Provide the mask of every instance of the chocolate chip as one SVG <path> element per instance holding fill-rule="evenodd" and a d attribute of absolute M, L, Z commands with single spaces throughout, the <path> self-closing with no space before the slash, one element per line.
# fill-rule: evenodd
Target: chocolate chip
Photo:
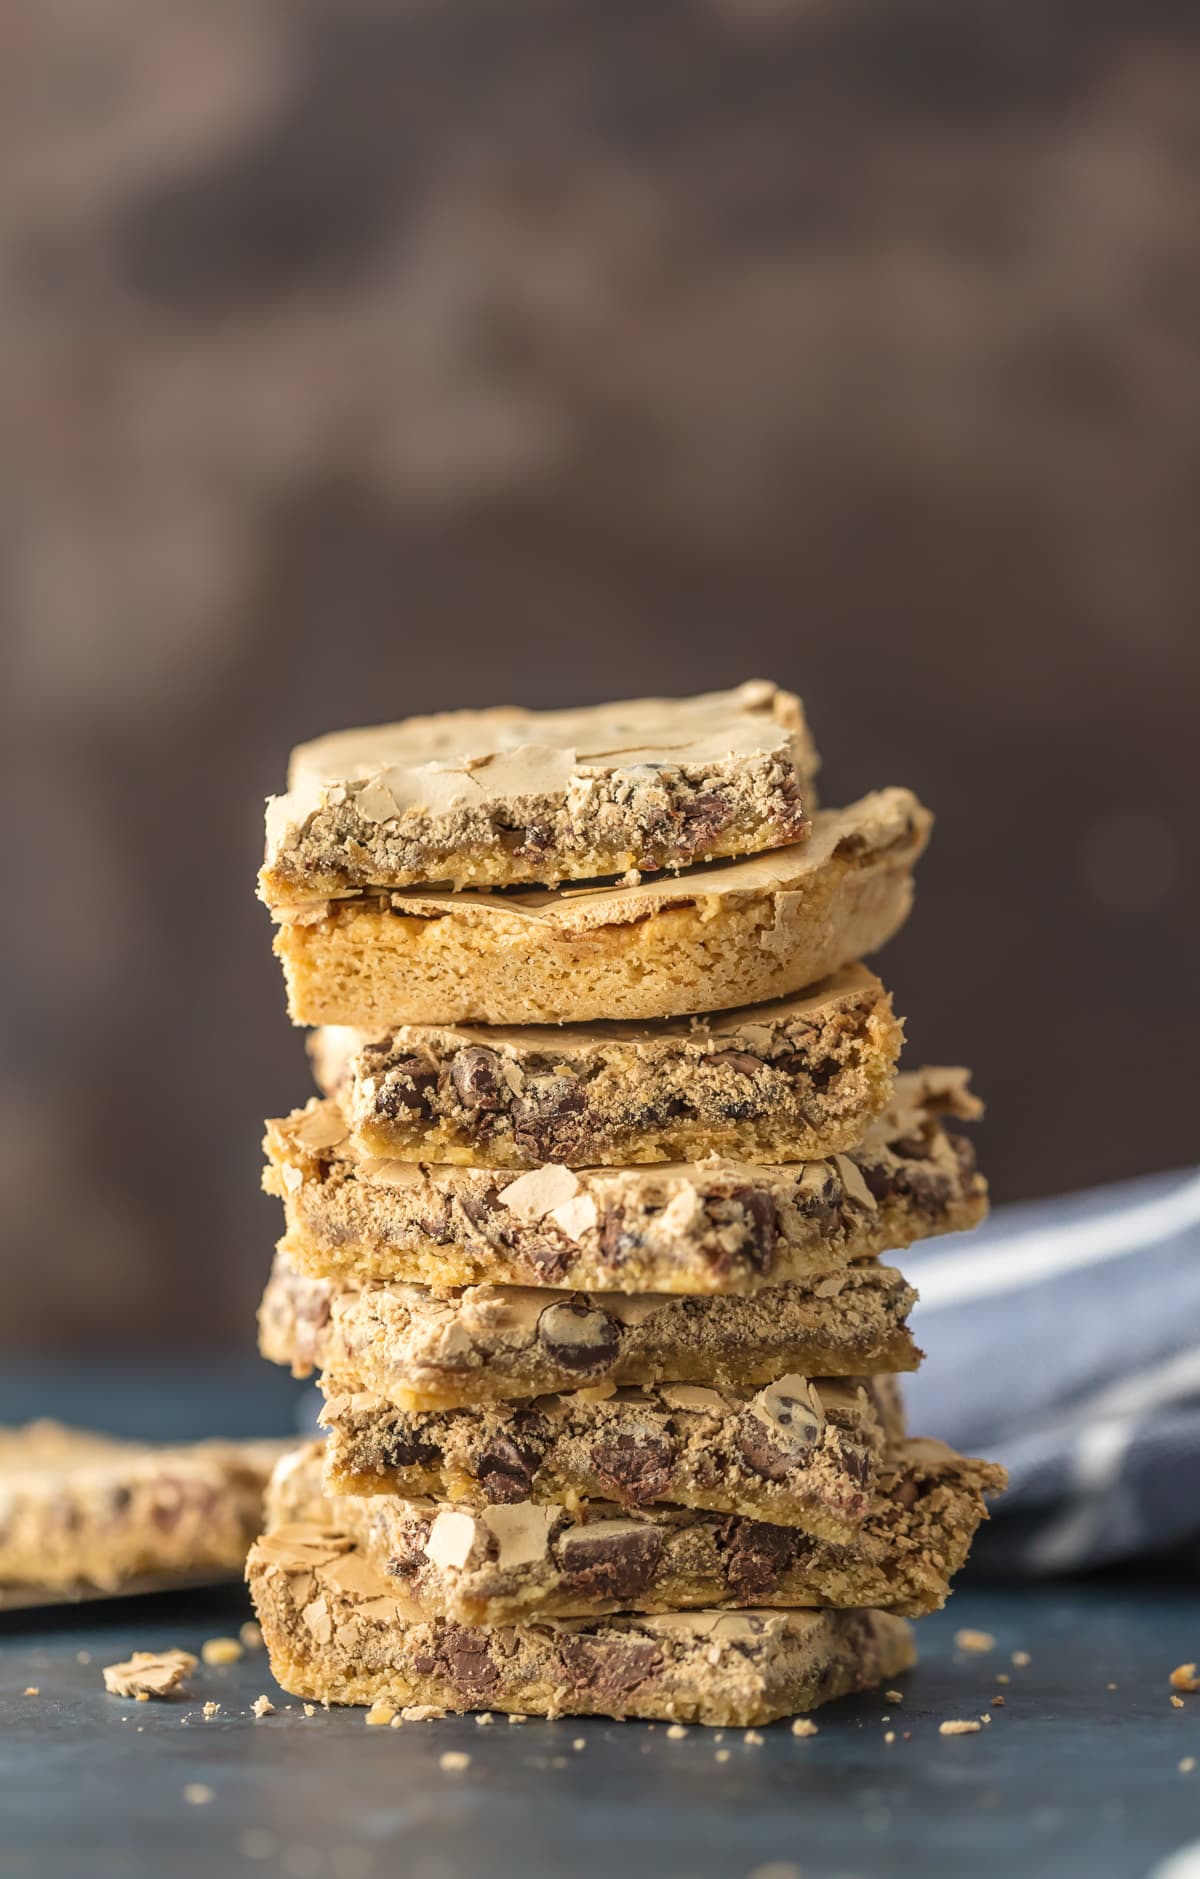
<path fill-rule="evenodd" d="M 838 1455 L 844 1469 L 852 1481 L 864 1488 L 870 1475 L 870 1457 L 864 1448 L 843 1442 L 838 1444 Z"/>
<path fill-rule="evenodd" d="M 473 1462 L 475 1477 L 490 1502 L 509 1504 L 529 1500 L 539 1458 L 532 1448 L 498 1432 Z"/>
<path fill-rule="evenodd" d="M 426 1098 L 437 1082 L 437 1071 L 423 1059 L 414 1056 L 400 1059 L 388 1065 L 375 1101 L 376 1111 L 394 1120 L 403 1113 L 415 1113 L 427 1108 Z"/>
<path fill-rule="evenodd" d="M 680 805 L 680 822 L 679 847 L 682 852 L 698 853 L 711 847 L 717 835 L 729 819 L 729 806 L 725 798 L 716 792 L 708 791 L 699 793 Z"/>
<path fill-rule="evenodd" d="M 645 1590 L 652 1579 L 663 1549 L 663 1532 L 652 1525 L 626 1526 L 622 1523 L 602 1521 L 591 1527 L 572 1528 L 559 1547 L 561 1570 L 572 1589 L 589 1598 L 628 1600 Z"/>
<path fill-rule="evenodd" d="M 508 1088 L 497 1054 L 482 1046 L 463 1046 L 455 1053 L 450 1066 L 450 1081 L 464 1107 L 470 1110 L 495 1110 L 503 1107 L 508 1096 Z"/>
<path fill-rule="evenodd" d="M 599 1225 L 599 1244 L 602 1255 L 608 1263 L 618 1266 L 624 1263 L 630 1254 L 638 1250 L 642 1243 L 640 1235 L 625 1228 L 623 1210 L 611 1210 L 602 1214 Z"/>
<path fill-rule="evenodd" d="M 521 1095 L 512 1104 L 513 1139 L 524 1152 L 541 1161 L 577 1160 L 584 1153 L 588 1137 L 584 1121 L 587 1113 L 587 1094 L 575 1077 L 563 1074 L 526 1079 Z"/>
<path fill-rule="evenodd" d="M 796 1561 L 799 1551 L 811 1544 L 792 1530 L 748 1519 L 735 1518 L 725 1523 L 720 1536 L 723 1543 L 723 1566 L 727 1582 L 734 1593 L 743 1597 L 767 1592 L 773 1589 L 783 1572 Z"/>
<path fill-rule="evenodd" d="M 821 1438 L 824 1422 L 807 1399 L 774 1385 L 762 1391 L 754 1404 L 739 1419 L 734 1437 L 739 1454 L 753 1472 L 767 1480 L 779 1481 L 809 1460 Z"/>
<path fill-rule="evenodd" d="M 548 1356 L 562 1368 L 578 1374 L 602 1371 L 610 1367 L 618 1354 L 621 1338 L 620 1327 L 607 1312 L 586 1302 L 556 1303 L 543 1311 L 537 1323 L 537 1336 Z"/>
<path fill-rule="evenodd" d="M 591 1464 L 600 1480 L 612 1491 L 617 1499 L 636 1505 L 646 1504 L 662 1497 L 670 1483 L 676 1447 L 669 1437 L 655 1430 L 636 1433 L 623 1432 L 612 1441 L 595 1443 L 590 1450 Z"/>

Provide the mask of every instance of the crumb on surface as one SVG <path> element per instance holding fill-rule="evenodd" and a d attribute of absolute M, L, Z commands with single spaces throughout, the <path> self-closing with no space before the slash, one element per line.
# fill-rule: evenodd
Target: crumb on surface
<path fill-rule="evenodd" d="M 394 1705 L 385 1698 L 380 1698 L 370 1706 L 366 1712 L 364 1720 L 368 1726 L 387 1726 L 391 1724 L 397 1713 Z"/>
<path fill-rule="evenodd" d="M 204 1703 L 202 1710 L 202 1716 L 208 1721 L 220 1713 L 220 1704 L 212 1699 Z"/>
<path fill-rule="evenodd" d="M 257 1622 L 253 1620 L 247 1620 L 239 1627 L 238 1638 L 245 1650 L 252 1652 L 262 1649 L 264 1645 L 263 1633 Z"/>
<path fill-rule="evenodd" d="M 260 1694 L 254 1701 L 251 1707 L 256 1719 L 275 1713 L 275 1706 L 266 1694 Z"/>
<path fill-rule="evenodd" d="M 241 1660 L 244 1655 L 244 1645 L 235 1637 L 217 1637 L 205 1641 L 201 1647 L 201 1657 L 206 1666 L 218 1666 L 232 1664 Z"/>
<path fill-rule="evenodd" d="M 1189 1773 L 1193 1772 L 1196 1766 L 1196 1757 L 1188 1755 L 1181 1759 L 1178 1765 L 1179 1772 L 1184 1773 Z"/>
<path fill-rule="evenodd" d="M 809 1719 L 801 1716 L 791 1723 L 791 1732 L 793 1736 L 804 1738 L 814 1737 L 819 1733 L 818 1726 Z"/>
<path fill-rule="evenodd" d="M 1179 1665 L 1170 1673 L 1169 1682 L 1176 1691 L 1191 1693 L 1200 1692 L 1200 1679 L 1197 1675 L 1197 1665 L 1193 1662 Z"/>
<path fill-rule="evenodd" d="M 716 1762 L 721 1763 L 727 1762 L 730 1758 L 731 1751 L 726 1748 L 718 1748 L 715 1752 L 714 1758 Z"/>
<path fill-rule="evenodd" d="M 578 1737 L 572 1740 L 572 1749 L 576 1752 L 580 1752 L 584 1750 L 586 1746 L 586 1740 L 582 1737 Z"/>
<path fill-rule="evenodd" d="M 957 1719 L 948 1719 L 939 1724 L 939 1733 L 944 1736 L 953 1736 L 980 1733 L 982 1728 L 981 1722 L 977 1720 Z"/>
<path fill-rule="evenodd" d="M 511 1725 L 523 1724 L 528 1721 L 528 1717 L 525 1713 L 513 1712 L 508 1715 L 508 1723 Z"/>
<path fill-rule="evenodd" d="M 1182 1697 L 1173 1693 L 1170 1697 L 1170 1703 L 1175 1708 L 1181 1710 L 1185 1707 Z"/>
<path fill-rule="evenodd" d="M 667 1739 L 672 1740 L 681 1740 L 687 1735 L 688 1731 L 684 1725 L 677 1723 L 672 1723 L 666 1730 Z"/>
<path fill-rule="evenodd" d="M 187 1783 L 183 1790 L 183 1800 L 190 1805 L 205 1805 L 211 1803 L 215 1797 L 213 1788 L 203 1783 Z"/>
<path fill-rule="evenodd" d="M 894 1731 L 888 1730 L 884 1736 L 884 1741 L 886 1745 L 893 1745 L 897 1739 Z"/>
<path fill-rule="evenodd" d="M 898 1705 L 904 1701 L 903 1692 L 896 1690 L 889 1690 L 884 1693 L 885 1699 L 889 1704 Z"/>
<path fill-rule="evenodd" d="M 40 1694 L 40 1687 L 31 1685 L 25 1687 L 23 1694 L 27 1696 L 36 1696 Z"/>
<path fill-rule="evenodd" d="M 996 1693 L 991 1700 L 992 1707 L 1004 1707 L 1006 1703 L 1006 1697 L 1002 1694 Z"/>
<path fill-rule="evenodd" d="M 979 1719 L 982 1724 L 986 1726 L 991 1724 L 992 1718 L 989 1712 L 982 1712 Z"/>
<path fill-rule="evenodd" d="M 488 1711 L 476 1713 L 475 1720 L 477 1726 L 487 1726 L 492 1724 L 494 1720 L 492 1712 Z"/>
<path fill-rule="evenodd" d="M 1005 1685 L 1011 1683 L 1011 1677 L 1009 1673 L 1005 1672 L 999 1672 L 996 1676 L 995 1680 L 998 1684 Z"/>
<path fill-rule="evenodd" d="M 306 1718 L 310 1718 L 314 1716 L 316 1712 L 315 1705 L 306 1701 L 303 1705 L 303 1712 Z"/>
<path fill-rule="evenodd" d="M 471 1756 L 463 1751 L 453 1750 L 446 1750 L 439 1758 L 439 1766 L 443 1771 L 452 1772 L 460 1772 L 468 1768 L 471 1762 Z"/>
<path fill-rule="evenodd" d="M 405 1705 L 400 1711 L 400 1716 L 405 1723 L 416 1722 L 424 1722 L 443 1719 L 447 1713 L 444 1706 L 432 1704 Z"/>
<path fill-rule="evenodd" d="M 113 1695 L 148 1700 L 151 1696 L 161 1698 L 184 1693 L 184 1679 L 198 1665 L 194 1654 L 175 1648 L 160 1652 L 135 1652 L 124 1662 L 104 1667 L 102 1673 L 106 1690 Z"/>
<path fill-rule="evenodd" d="M 762 1745 L 764 1738 L 758 1731 L 751 1728 L 745 1731 L 743 1739 L 746 1744 L 752 1746 Z"/>
<path fill-rule="evenodd" d="M 1011 1653 L 1011 1661 L 1013 1665 L 1019 1668 L 1028 1667 L 1032 1661 L 1031 1654 L 1023 1650 L 1018 1650 Z"/>
<path fill-rule="evenodd" d="M 996 1640 L 993 1635 L 984 1631 L 970 1628 L 961 1628 L 954 1634 L 954 1643 L 957 1649 L 976 1654 L 983 1654 L 991 1651 L 995 1648 Z"/>
<path fill-rule="evenodd" d="M 1106 1684 L 1106 1689 L 1111 1692 L 1117 1690 L 1119 1686 L 1116 1682 L 1110 1682 Z"/>

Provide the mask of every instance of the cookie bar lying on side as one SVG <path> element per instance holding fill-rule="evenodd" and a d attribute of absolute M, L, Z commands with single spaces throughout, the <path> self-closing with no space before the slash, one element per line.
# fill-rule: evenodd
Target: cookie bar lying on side
<path fill-rule="evenodd" d="M 0 1606 L 36 1603 L 39 1597 L 70 1598 L 147 1588 L 147 1581 L 169 1583 L 181 1575 L 219 1578 L 241 1570 L 250 1543 L 262 1526 L 263 1493 L 271 1470 L 287 1445 L 268 1441 L 211 1441 L 169 1448 L 128 1441 L 45 1421 L 0 1430 Z"/>
<path fill-rule="evenodd" d="M 846 809 L 817 813 L 809 840 L 768 854 L 701 865 L 684 874 L 627 885 L 491 892 L 365 887 L 277 907 L 274 948 L 283 965 L 292 1020 L 300 1024 L 349 1026 L 374 1036 L 402 1024 L 530 1024 L 654 1019 L 742 1006 L 797 993 L 883 945 L 902 925 L 911 907 L 913 869 L 927 842 L 931 819 L 909 790 L 894 788 L 871 794 Z"/>
<path fill-rule="evenodd" d="M 857 1149 L 813 1161 L 764 1164 L 709 1159 L 691 1163 L 577 1170 L 553 1163 L 524 1173 L 365 1157 L 356 1150 L 334 1099 L 313 1099 L 308 1108 L 267 1126 L 265 1187 L 284 1201 L 288 1258 L 300 1269 L 318 1277 L 412 1281 L 443 1287 L 482 1282 L 660 1293 L 749 1293 L 766 1284 L 803 1279 L 923 1238 L 972 1226 L 984 1216 L 987 1191 L 968 1142 L 943 1127 L 943 1116 L 970 1117 L 979 1112 L 962 1071 L 928 1070 L 898 1077 L 892 1102 Z"/>
<path fill-rule="evenodd" d="M 905 1323 L 917 1297 L 898 1272 L 869 1260 L 810 1283 L 767 1287 L 746 1298 L 556 1292 L 542 1288 L 472 1286 L 442 1295 L 412 1284 L 369 1284 L 360 1288 L 306 1278 L 278 1254 L 258 1315 L 262 1355 L 303 1375 L 322 1367 L 404 1410 L 433 1410 L 520 1399 L 605 1385 L 644 1385 L 669 1380 L 748 1389 L 789 1372 L 833 1376 L 916 1370 L 920 1357 Z"/>
<path fill-rule="evenodd" d="M 838 1541 L 852 1540 L 871 1506 L 889 1440 L 904 1433 L 899 1394 L 893 1379 L 807 1379 L 793 1373 L 754 1391 L 737 1392 L 708 1385 L 672 1384 L 547 1396 L 523 1405 L 504 1404 L 441 1412 L 402 1412 L 369 1393 L 344 1394 L 326 1377 L 324 1480 L 330 1493 L 445 1498 L 475 1507 L 598 1500 L 634 1508 L 655 1502 L 732 1513 L 786 1525 Z"/>
<path fill-rule="evenodd" d="M 890 1682 L 916 1661 L 911 1629 L 901 1618 L 873 1611 L 772 1610 L 670 1613 L 657 1616 L 608 1618 L 589 1623 L 549 1620 L 482 1631 L 422 1617 L 345 1533 L 326 1525 L 290 1525 L 261 1539 L 251 1551 L 246 1574 L 276 1680 L 293 1696 L 319 1703 L 418 1705 L 547 1716 L 594 1715 L 734 1726 L 768 1723 L 850 1693 Z"/>
<path fill-rule="evenodd" d="M 355 1148 L 367 1156 L 521 1169 L 553 1162 L 579 1167 L 691 1160 L 714 1154 L 750 1161 L 795 1161 L 852 1147 L 889 1101 L 903 1034 L 881 982 L 861 965 L 850 965 L 810 993 L 722 1014 L 645 1025 L 609 1024 L 480 1028 L 408 1025 L 375 1040 L 335 1026 L 317 1032 L 309 1045 L 319 1085 L 337 1099 Z"/>
<path fill-rule="evenodd" d="M 766 681 L 751 681 L 734 690 L 677 699 L 647 699 L 560 711 L 530 711 L 509 707 L 447 713 L 327 735 L 292 752 L 286 795 L 269 801 L 260 892 L 271 907 L 364 886 L 399 887 L 427 882 L 482 886 L 613 877 L 634 870 L 678 869 L 715 857 L 749 855 L 802 840 L 809 830 L 805 804 L 817 763 L 799 700 Z"/>

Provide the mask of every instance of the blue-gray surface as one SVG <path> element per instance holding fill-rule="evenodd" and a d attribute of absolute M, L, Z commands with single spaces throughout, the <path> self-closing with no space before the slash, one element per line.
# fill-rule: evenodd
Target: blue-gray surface
<path fill-rule="evenodd" d="M 1026 1879 L 1146 1879 L 1170 1853 L 1200 1838 L 1200 1771 L 1180 1771 L 1180 1761 L 1200 1754 L 1200 1696 L 1172 1707 L 1167 1675 L 1180 1658 L 1200 1655 L 1200 1601 L 1192 1583 L 1160 1579 L 967 1588 L 920 1629 L 922 1661 L 895 1707 L 873 1694 L 820 1712 L 818 1738 L 798 1741 L 785 1724 L 764 1730 L 761 1746 L 729 1731 L 722 1764 L 713 1732 L 697 1729 L 672 1742 L 661 1727 L 574 1720 L 481 1728 L 469 1717 L 394 1729 L 364 1727 L 362 1710 L 305 1715 L 275 1688 L 262 1654 L 195 1674 L 191 1701 L 128 1703 L 104 1694 L 100 1667 L 142 1647 L 190 1646 L 234 1628 L 248 1614 L 241 1591 L 112 1604 L 0 1621 L 0 1872 L 4 1879 L 185 1879 L 281 1873 L 291 1879 L 609 1879 L 614 1874 L 672 1879 Z M 960 1625 L 994 1632 L 997 1649 L 983 1657 L 954 1648 Z M 939 1721 L 993 1715 L 979 1735 L 942 1738 Z M 446 1749 L 465 1749 L 472 1761 L 462 1774 L 438 1767 Z M 248 1709 L 261 1691 L 281 1707 L 257 1722 Z M 212 1790 L 205 1805 L 184 1799 L 189 1783 Z M 211 1697 L 222 1713 L 205 1723 L 199 1705 Z M 1028 1651 L 1028 1667 L 1012 1666 L 1012 1651 Z"/>

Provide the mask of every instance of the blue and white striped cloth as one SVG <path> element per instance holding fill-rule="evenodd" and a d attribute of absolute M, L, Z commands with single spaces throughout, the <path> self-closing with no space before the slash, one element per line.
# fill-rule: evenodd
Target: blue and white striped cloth
<path fill-rule="evenodd" d="M 960 1449 L 1004 1462 L 1012 1482 L 978 1541 L 977 1556 L 984 1568 L 1029 1574 L 1072 1570 L 1200 1543 L 1200 1171 L 1190 1171 L 1003 1209 L 973 1235 L 916 1246 L 896 1259 L 922 1296 L 912 1324 L 928 1361 L 905 1389 L 913 1430 L 936 1433 Z"/>

